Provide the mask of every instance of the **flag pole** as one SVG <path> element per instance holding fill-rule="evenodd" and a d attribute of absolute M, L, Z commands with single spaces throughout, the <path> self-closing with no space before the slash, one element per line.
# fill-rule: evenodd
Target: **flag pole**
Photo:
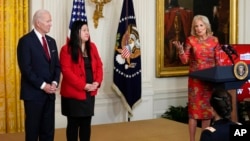
<path fill-rule="evenodd" d="M 116 38 L 116 43 L 114 49 L 115 49 L 114 54 L 113 82 L 112 87 L 121 99 L 121 100 L 124 105 L 126 110 L 128 111 L 127 116 L 127 121 L 130 122 L 132 115 L 133 117 L 132 111 L 133 107 L 141 101 L 141 48 L 140 44 L 139 33 L 136 26 L 136 19 L 134 11 L 133 0 L 123 0 L 122 10 L 118 26 Z"/>
<path fill-rule="evenodd" d="M 130 115 L 128 111 L 128 120 L 127 118 L 128 122 L 130 122 L 130 116 L 129 115 Z"/>

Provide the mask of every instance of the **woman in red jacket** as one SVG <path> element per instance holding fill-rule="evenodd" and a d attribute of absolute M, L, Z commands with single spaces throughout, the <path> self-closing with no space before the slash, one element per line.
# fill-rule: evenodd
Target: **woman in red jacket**
<path fill-rule="evenodd" d="M 67 126 L 66 133 L 68 141 L 77 141 L 79 135 L 80 141 L 90 141 L 91 129 L 91 120 L 94 113 L 95 96 L 97 93 L 97 91 L 100 86 L 103 79 L 103 65 L 97 49 L 94 43 L 90 41 L 90 37 L 87 22 L 81 21 L 77 21 L 72 24 L 70 38 L 67 44 L 62 47 L 60 54 L 60 61 L 62 73 L 63 77 L 61 85 L 61 104 L 62 114 L 67 117 Z"/>

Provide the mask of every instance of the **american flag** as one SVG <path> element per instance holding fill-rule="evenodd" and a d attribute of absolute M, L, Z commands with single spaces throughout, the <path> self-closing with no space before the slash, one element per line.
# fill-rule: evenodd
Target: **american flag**
<path fill-rule="evenodd" d="M 70 34 L 70 30 L 73 22 L 79 20 L 83 21 L 87 21 L 87 16 L 85 10 L 85 0 L 73 0 L 73 4 L 72 9 L 71 17 L 69 25 L 69 36 Z"/>
<path fill-rule="evenodd" d="M 128 48 L 126 47 L 125 46 L 122 50 L 121 55 L 123 58 L 129 58 L 130 56 L 130 52 Z"/>

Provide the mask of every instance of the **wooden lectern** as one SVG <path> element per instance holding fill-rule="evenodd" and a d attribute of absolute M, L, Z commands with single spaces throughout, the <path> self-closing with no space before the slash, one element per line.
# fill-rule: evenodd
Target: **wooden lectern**
<path fill-rule="evenodd" d="M 230 65 L 232 66 L 218 66 L 211 68 L 198 71 L 190 73 L 189 76 L 195 78 L 205 81 L 211 82 L 213 83 L 215 88 L 218 87 L 220 87 L 226 89 L 231 94 L 232 98 L 233 109 L 231 115 L 232 120 L 236 122 L 238 121 L 237 106 L 237 98 L 236 89 L 241 88 L 241 87 L 250 77 L 249 73 L 247 72 L 248 73 L 246 78 L 242 80 L 240 80 L 235 77 L 234 70 L 234 65 Z M 245 66 L 248 67 L 248 71 L 250 69 L 250 65 Z"/>

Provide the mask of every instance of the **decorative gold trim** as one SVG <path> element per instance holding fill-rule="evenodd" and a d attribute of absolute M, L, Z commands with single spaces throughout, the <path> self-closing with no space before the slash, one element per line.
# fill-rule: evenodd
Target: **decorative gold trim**
<path fill-rule="evenodd" d="M 230 21 L 229 28 L 230 32 L 229 36 L 229 40 L 231 44 L 237 44 L 238 42 L 238 1 L 236 0 L 230 0 Z"/>
<path fill-rule="evenodd" d="M 235 77 L 239 80 L 243 80 L 247 78 L 248 76 L 248 66 L 244 61 L 241 61 L 237 62 L 234 66 L 234 73 Z"/>
<path fill-rule="evenodd" d="M 156 47 L 155 51 L 156 55 L 156 66 L 155 64 L 156 70 L 156 77 L 163 77 L 182 76 L 186 76 L 188 73 L 188 66 L 167 67 L 164 66 L 164 21 L 165 1 L 167 0 L 156 0 Z M 229 40 L 230 44 L 237 44 L 238 40 L 238 14 L 238 1 L 236 0 L 230 0 L 230 15 Z"/>
<path fill-rule="evenodd" d="M 93 14 L 93 20 L 95 29 L 96 28 L 98 27 L 98 23 L 99 19 L 104 17 L 103 14 L 103 8 L 105 4 L 111 1 L 112 0 L 89 0 L 92 2 L 96 5 L 95 10 Z"/>

